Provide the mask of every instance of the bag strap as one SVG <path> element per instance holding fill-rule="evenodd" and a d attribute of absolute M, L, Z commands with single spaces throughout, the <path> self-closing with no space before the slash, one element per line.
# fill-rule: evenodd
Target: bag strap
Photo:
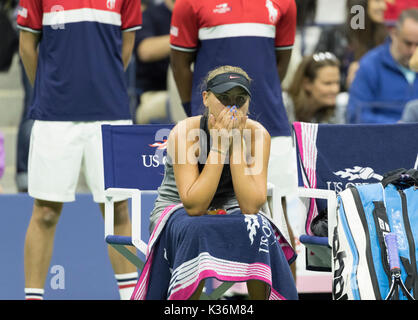
<path fill-rule="evenodd" d="M 390 271 L 387 254 L 385 241 L 384 238 L 385 234 L 390 233 L 390 227 L 388 218 L 385 206 L 383 201 L 373 201 L 374 206 L 373 213 L 373 217 L 380 247 L 383 268 L 388 278 L 389 284 L 391 279 Z"/>
<path fill-rule="evenodd" d="M 417 185 L 418 187 L 418 170 L 413 168 L 408 170 L 407 169 L 406 175 L 408 175 L 414 182 L 416 187 Z"/>
<path fill-rule="evenodd" d="M 389 184 L 393 184 L 394 185 L 398 188 L 404 189 L 413 186 L 418 186 L 418 170 L 416 169 L 409 169 L 409 170 L 402 168 L 401 168 L 385 173 L 381 182 L 384 188 Z"/>
<path fill-rule="evenodd" d="M 407 276 L 404 283 L 405 283 L 405 286 L 409 292 L 411 292 L 413 288 L 415 281 L 415 277 L 412 263 L 406 258 L 402 256 L 400 256 L 400 258 L 401 262 L 405 269 Z"/>
<path fill-rule="evenodd" d="M 374 206 L 373 215 L 374 220 L 376 229 L 378 235 L 378 239 L 381 249 L 381 253 L 383 265 L 384 270 L 388 277 L 389 283 L 391 282 L 390 274 L 385 241 L 384 236 L 387 232 L 391 232 L 386 209 L 383 201 L 373 201 Z M 415 282 L 415 276 L 412 264 L 407 258 L 400 256 L 401 261 L 406 273 L 405 285 L 408 291 L 411 292 L 414 286 Z M 395 171 L 401 171 L 399 169 Z M 412 174 L 416 174 L 413 171 Z M 401 206 L 404 206 L 403 202 Z M 414 169 L 416 173 L 417 170 Z"/>

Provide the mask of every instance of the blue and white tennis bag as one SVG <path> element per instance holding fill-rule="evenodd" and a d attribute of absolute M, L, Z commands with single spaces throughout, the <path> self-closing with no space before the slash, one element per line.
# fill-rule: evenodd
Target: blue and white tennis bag
<path fill-rule="evenodd" d="M 382 300 L 387 296 L 391 282 L 384 239 L 384 235 L 388 232 L 396 233 L 398 248 L 401 264 L 401 278 L 408 290 L 416 299 L 418 295 L 417 259 L 418 239 L 418 171 L 414 169 L 398 169 L 384 175 L 383 180 L 379 183 L 370 184 L 347 188 L 338 195 L 337 223 L 334 229 L 332 255 L 333 288 L 333 299 L 368 300 Z M 404 299 L 403 293 L 399 293 L 399 299 Z"/>

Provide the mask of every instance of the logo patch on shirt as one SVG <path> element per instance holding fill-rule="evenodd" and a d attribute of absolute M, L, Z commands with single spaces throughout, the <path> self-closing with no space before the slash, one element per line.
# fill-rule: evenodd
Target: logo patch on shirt
<path fill-rule="evenodd" d="M 115 8 L 116 0 L 107 0 L 107 3 L 106 4 L 108 9 L 113 10 Z"/>
<path fill-rule="evenodd" d="M 19 6 L 18 9 L 18 15 L 24 18 L 27 18 L 28 12 L 27 8 L 26 8 Z"/>
<path fill-rule="evenodd" d="M 176 37 L 178 36 L 178 27 L 174 26 L 171 26 L 170 29 L 170 34 Z"/>
<path fill-rule="evenodd" d="M 228 12 L 231 11 L 231 7 L 227 4 L 229 3 L 221 3 L 223 4 L 218 4 L 214 10 L 213 8 L 213 13 L 216 13 L 223 14 Z"/>
<path fill-rule="evenodd" d="M 269 19 L 271 23 L 276 24 L 278 16 L 278 11 L 273 5 L 273 4 L 271 0 L 266 0 L 266 4 L 265 5 L 268 10 L 269 14 Z"/>

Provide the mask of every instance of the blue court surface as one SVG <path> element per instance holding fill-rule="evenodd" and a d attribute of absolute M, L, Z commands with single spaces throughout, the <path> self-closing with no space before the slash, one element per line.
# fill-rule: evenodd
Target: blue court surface
<path fill-rule="evenodd" d="M 60 300 L 108 300 L 119 299 L 119 293 L 107 252 L 107 245 L 104 240 L 104 224 L 99 207 L 92 199 L 92 195 L 78 194 L 75 202 L 65 204 L 56 230 L 54 250 L 45 286 L 45 299 Z M 0 230 L 0 300 L 16 300 L 24 299 L 24 265 L 23 256 L 26 231 L 32 212 L 33 199 L 25 194 L 15 194 L 11 195 L 0 195 L 0 213 L 1 217 Z M 148 199 L 142 199 L 144 208 L 152 206 L 153 202 Z M 148 225 L 144 220 L 143 225 L 143 234 L 147 234 Z"/>

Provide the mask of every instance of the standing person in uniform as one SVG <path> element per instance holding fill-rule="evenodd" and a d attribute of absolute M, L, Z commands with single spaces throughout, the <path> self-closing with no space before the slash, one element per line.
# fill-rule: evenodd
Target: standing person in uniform
<path fill-rule="evenodd" d="M 296 6 L 294 0 L 259 0 L 245 1 L 233 0 L 223 3 L 213 0 L 201 1 L 177 0 L 174 6 L 170 33 L 171 53 L 171 63 L 175 80 L 187 116 L 202 114 L 202 105 L 199 85 L 209 71 L 221 65 L 234 65 L 243 68 L 253 80 L 254 94 L 252 98 L 253 108 L 249 114 L 250 118 L 259 122 L 267 129 L 272 138 L 268 179 L 276 188 L 276 196 L 286 196 L 295 192 L 297 185 L 296 159 L 291 136 L 291 132 L 283 102 L 280 79 L 284 79 L 292 51 L 296 30 Z M 193 72 L 191 67 L 194 62 Z"/>
<path fill-rule="evenodd" d="M 52 254 L 55 230 L 64 202 L 74 201 L 77 182 L 81 165 L 85 165 L 86 181 L 103 213 L 104 193 L 104 184 L 101 133 L 101 124 L 131 124 L 127 90 L 124 80 L 124 71 L 129 63 L 134 43 L 135 31 L 140 28 L 142 20 L 140 1 L 136 0 L 79 1 L 65 0 L 21 0 L 17 21 L 20 32 L 20 53 L 27 75 L 34 88 L 34 98 L 29 110 L 29 117 L 35 120 L 31 135 L 28 172 L 28 192 L 34 199 L 33 213 L 26 234 L 24 253 L 25 285 L 26 299 L 43 299 L 44 286 Z M 122 299 L 129 299 L 137 277 L 136 268 L 109 246 L 109 254 Z M 131 224 L 126 200 L 120 199 L 115 205 L 115 232 L 126 235 L 130 234 Z"/>

